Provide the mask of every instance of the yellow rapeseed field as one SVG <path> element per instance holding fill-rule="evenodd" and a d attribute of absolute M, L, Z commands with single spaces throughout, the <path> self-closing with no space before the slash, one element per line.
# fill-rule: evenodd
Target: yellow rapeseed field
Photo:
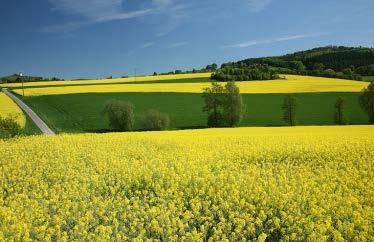
<path fill-rule="evenodd" d="M 16 118 L 19 124 L 23 127 L 25 126 L 26 120 L 26 119 L 23 112 L 22 111 L 17 105 L 17 104 L 12 101 L 9 97 L 0 91 L 0 116 L 3 117 L 7 117 L 11 116 Z"/>
<path fill-rule="evenodd" d="M 0 241 L 144 241 L 148 239 L 171 241 L 263 241 L 338 241 L 373 241 L 374 203 L 374 126 L 347 126 L 341 127 L 246 128 L 134 133 L 62 135 L 51 137 L 33 136 L 0 142 Z"/>
<path fill-rule="evenodd" d="M 50 81 L 32 82 L 24 83 L 24 87 L 43 86 L 54 86 L 75 85 L 83 85 L 106 84 L 124 83 L 129 82 L 135 82 L 139 81 L 140 82 L 149 81 L 172 80 L 184 79 L 203 78 L 210 78 L 212 73 L 192 73 L 190 74 L 172 74 L 168 75 L 146 76 L 131 77 L 123 78 L 104 79 L 94 80 L 77 80 L 55 81 Z M 6 87 L 13 88 L 22 87 L 22 83 L 6 83 L 4 84 L 0 84 L 0 87 Z"/>
<path fill-rule="evenodd" d="M 346 80 L 327 78 L 286 75 L 286 80 L 256 81 L 236 82 L 240 89 L 241 93 L 293 93 L 316 92 L 358 92 L 367 87 L 369 83 L 365 82 Z M 191 93 L 201 93 L 203 88 L 207 87 L 211 84 L 208 82 L 203 82 L 199 83 L 163 83 L 141 84 L 117 84 L 99 85 L 77 86 L 54 87 L 34 88 L 25 89 L 25 95 L 31 96 L 67 94 L 84 93 L 102 93 L 125 92 L 168 92 Z M 22 90 L 20 89 L 16 89 L 17 93 L 21 94 Z"/>

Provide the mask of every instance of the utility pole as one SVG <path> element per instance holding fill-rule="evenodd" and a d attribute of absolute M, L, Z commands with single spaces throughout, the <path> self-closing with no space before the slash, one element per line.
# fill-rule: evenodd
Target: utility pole
<path fill-rule="evenodd" d="M 22 95 L 24 98 L 24 81 L 23 77 L 22 79 L 23 75 L 21 72 L 19 75 L 21 79 L 22 83 L 22 89 L 23 95 Z"/>

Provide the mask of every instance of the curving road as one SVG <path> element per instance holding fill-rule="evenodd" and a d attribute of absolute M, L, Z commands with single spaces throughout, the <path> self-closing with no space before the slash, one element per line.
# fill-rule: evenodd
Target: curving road
<path fill-rule="evenodd" d="M 7 88 L 2 88 L 3 92 L 7 95 L 24 111 L 32 120 L 41 131 L 44 135 L 55 135 L 55 134 L 46 124 L 35 112 L 20 99 L 10 92 L 9 92 Z"/>

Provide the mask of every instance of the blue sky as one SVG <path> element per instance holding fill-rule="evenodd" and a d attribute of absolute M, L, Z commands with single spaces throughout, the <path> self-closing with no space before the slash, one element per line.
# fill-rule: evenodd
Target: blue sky
<path fill-rule="evenodd" d="M 133 75 L 136 68 L 138 74 L 148 74 L 154 71 L 161 72 L 177 69 L 185 69 L 200 68 L 213 62 L 220 63 L 251 57 L 277 55 L 325 45 L 374 46 L 374 16 L 372 12 L 374 8 L 374 0 L 220 0 L 32 0 L 1 0 L 0 5 L 0 76 L 21 72 L 31 75 L 54 76 L 65 78 L 95 78 L 112 76 Z"/>

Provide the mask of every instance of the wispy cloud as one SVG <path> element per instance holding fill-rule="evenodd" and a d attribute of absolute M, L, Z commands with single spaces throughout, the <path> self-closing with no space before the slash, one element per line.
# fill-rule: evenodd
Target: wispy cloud
<path fill-rule="evenodd" d="M 172 48 L 178 47 L 180 47 L 190 44 L 187 42 L 176 42 L 178 43 L 173 43 L 168 46 Z"/>
<path fill-rule="evenodd" d="M 149 43 L 145 43 L 140 47 L 142 48 L 145 49 L 143 48 L 148 48 L 153 46 L 154 44 L 154 42 L 147 42 Z"/>
<path fill-rule="evenodd" d="M 273 0 L 247 0 L 250 8 L 251 13 L 252 12 L 259 12 L 266 8 L 272 1 Z"/>
<path fill-rule="evenodd" d="M 269 44 L 294 40 L 310 38 L 314 37 L 318 37 L 328 35 L 327 33 L 315 33 L 313 34 L 308 34 L 294 35 L 276 38 L 264 40 L 253 40 L 240 43 L 231 45 L 229 45 L 223 46 L 226 48 L 245 48 L 257 45 L 265 44 Z"/>
<path fill-rule="evenodd" d="M 191 4 L 176 3 L 174 0 L 153 0 L 154 4 L 158 4 L 156 6 L 160 14 L 162 15 L 166 18 L 166 22 L 158 27 L 158 33 L 155 35 L 158 37 L 166 36 L 167 35 L 171 32 L 178 28 L 178 26 L 184 22 L 185 21 L 189 19 L 189 12 L 190 8 L 193 8 Z"/>
<path fill-rule="evenodd" d="M 88 25 L 110 21 L 129 19 L 148 15 L 158 10 L 155 8 L 151 8 L 143 9 L 132 11 L 124 11 L 122 5 L 124 0 L 49 0 L 53 7 L 51 8 L 55 11 L 68 16 L 73 17 L 78 20 L 65 23 L 58 25 L 48 26 L 42 30 L 46 32 L 66 32 L 74 30 Z M 170 1 L 168 0 L 157 0 L 160 1 Z"/>

